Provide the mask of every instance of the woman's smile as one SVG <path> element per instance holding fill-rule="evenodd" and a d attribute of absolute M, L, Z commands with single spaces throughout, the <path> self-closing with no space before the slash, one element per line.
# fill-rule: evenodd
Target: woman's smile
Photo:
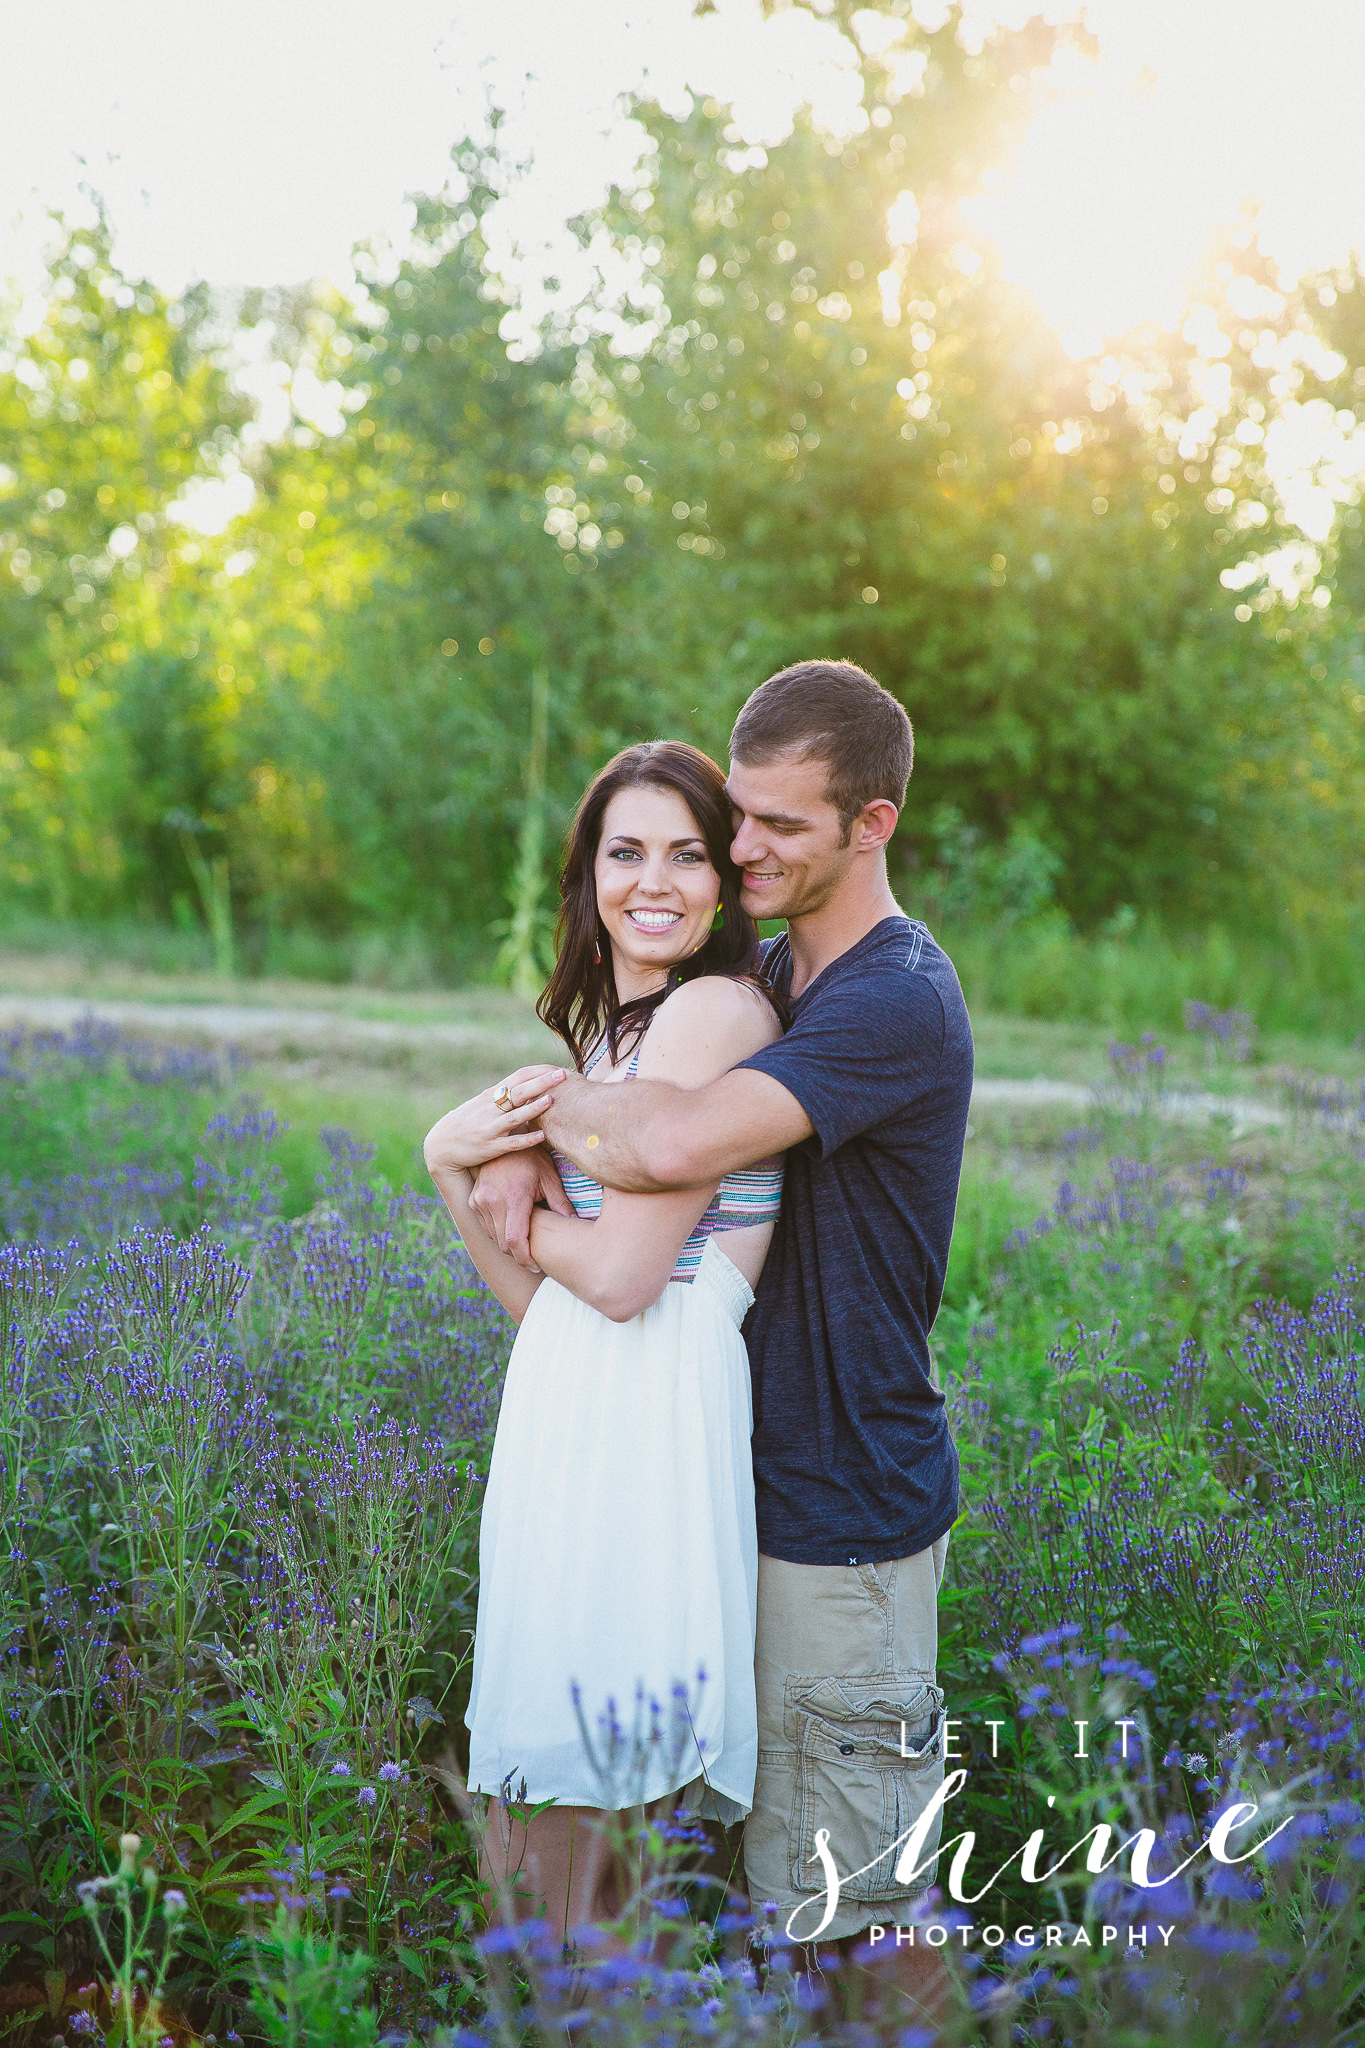
<path fill-rule="evenodd" d="M 711 930 L 720 894 L 720 881 L 696 821 L 678 791 L 645 784 L 617 790 L 605 807 L 594 865 L 594 885 L 600 926 L 610 946 L 617 1000 L 629 1002 L 663 987 L 669 970 L 703 946 Z"/>

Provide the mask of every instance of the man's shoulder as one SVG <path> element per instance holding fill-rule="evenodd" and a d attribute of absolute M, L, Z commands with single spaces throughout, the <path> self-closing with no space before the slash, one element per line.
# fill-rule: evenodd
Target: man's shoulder
<path fill-rule="evenodd" d="M 942 1074 L 970 1087 L 974 1062 L 974 1043 L 967 1005 L 956 970 L 950 957 L 921 923 L 917 928 L 920 940 L 908 977 L 924 994 L 924 1002 L 933 1002 L 941 1019 Z"/>
<path fill-rule="evenodd" d="M 785 928 L 780 932 L 760 942 L 759 961 L 759 970 L 773 987 L 783 987 L 790 982 L 791 974 L 790 946 L 787 932 Z"/>
<path fill-rule="evenodd" d="M 949 955 L 922 923 L 915 922 L 912 942 L 906 960 L 907 970 L 932 988 L 950 1018 L 959 1017 L 963 1025 L 968 1025 L 966 1004 L 955 967 Z"/>
<path fill-rule="evenodd" d="M 843 972 L 831 979 L 824 998 L 826 1016 L 838 1014 L 856 1021 L 859 1036 L 884 1058 L 922 1070 L 926 1064 L 942 1065 L 945 1078 L 964 1065 L 969 1074 L 972 1060 L 972 1038 L 967 1010 L 953 962 L 921 922 L 903 917 L 888 921 L 850 954 Z"/>
<path fill-rule="evenodd" d="M 922 922 L 901 916 L 887 919 L 836 961 L 825 992 L 831 999 L 848 1002 L 888 999 L 917 1011 L 944 1013 L 962 1003 L 960 986 L 951 960 Z M 819 979 L 812 987 L 813 996 L 821 988 Z"/>

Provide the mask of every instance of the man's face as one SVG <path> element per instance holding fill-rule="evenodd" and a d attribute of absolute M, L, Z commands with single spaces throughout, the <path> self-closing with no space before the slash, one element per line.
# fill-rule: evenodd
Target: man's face
<path fill-rule="evenodd" d="M 736 817 L 731 856 L 743 872 L 742 905 L 754 919 L 797 917 L 818 909 L 834 894 L 856 857 L 854 847 L 844 843 L 841 815 L 827 795 L 828 770 L 824 761 L 790 754 L 757 766 L 732 761 L 727 786 Z"/>

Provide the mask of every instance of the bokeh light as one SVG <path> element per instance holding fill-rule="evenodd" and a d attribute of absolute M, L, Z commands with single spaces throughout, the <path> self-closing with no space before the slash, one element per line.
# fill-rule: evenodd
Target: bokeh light
<path fill-rule="evenodd" d="M 1213 238 L 1235 225 L 1244 206 L 1254 208 L 1260 245 L 1289 278 L 1339 261 L 1365 241 L 1365 124 L 1359 120 L 1360 81 L 1365 78 L 1365 14 L 1347 5 L 1325 3 L 1290 15 L 1269 0 L 1209 0 L 1195 9 L 1172 0 L 1091 0 L 1084 17 L 1099 42 L 1094 59 L 1068 49 L 1051 69 L 1055 98 L 1039 111 L 1013 165 L 995 189 L 967 201 L 963 211 L 977 230 L 997 241 L 1007 272 L 1034 295 L 1074 355 L 1089 355 L 1144 321 L 1169 317 Z"/>
<path fill-rule="evenodd" d="M 570 290 L 564 222 L 632 172 L 641 132 L 620 113 L 620 94 L 641 85 L 672 109 L 691 91 L 733 104 L 738 125 L 757 147 L 780 141 L 803 101 L 835 132 L 867 124 L 852 49 L 820 4 L 765 11 L 758 0 L 724 0 L 700 17 L 689 0 L 505 0 L 398 0 L 377 34 L 373 10 L 354 0 L 280 7 L 240 0 L 229 34 L 207 0 L 145 0 L 137 34 L 94 0 L 74 0 L 64 10 L 31 9 L 10 19 L 0 91 L 0 274 L 31 282 L 45 233 L 41 201 L 88 212 L 91 189 L 108 199 L 125 263 L 174 291 L 199 275 L 217 284 L 289 283 L 323 275 L 347 282 L 352 241 L 374 235 L 400 252 L 411 229 L 408 193 L 440 186 L 452 140 L 485 124 L 490 103 L 504 108 L 506 155 L 527 167 L 499 210 L 498 261 L 525 274 L 553 274 Z M 1055 68 L 1056 100 L 1041 108 L 1013 166 L 967 206 L 969 234 L 995 238 L 1007 264 L 1079 353 L 1167 310 L 1213 232 L 1249 197 L 1259 202 L 1262 243 L 1288 271 L 1335 261 L 1365 239 L 1365 124 L 1358 119 L 1358 81 L 1365 76 L 1365 12 L 1343 0 L 1288 12 L 1273 0 L 1090 0 L 1083 16 L 1099 45 L 1093 62 L 1071 50 Z M 984 0 L 963 10 L 965 39 L 1040 11 L 1037 0 Z M 924 60 L 912 34 L 947 18 L 941 0 L 915 0 L 905 83 Z M 865 48 L 888 40 L 886 21 L 872 8 L 856 19 Z"/>

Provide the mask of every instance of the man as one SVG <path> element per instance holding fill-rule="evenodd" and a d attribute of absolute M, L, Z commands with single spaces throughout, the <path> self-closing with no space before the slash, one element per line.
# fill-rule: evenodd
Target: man
<path fill-rule="evenodd" d="M 971 1028 L 953 965 L 923 927 L 902 913 L 889 888 L 885 856 L 912 770 L 913 736 L 904 709 L 868 675 L 848 662 L 807 662 L 780 672 L 753 692 L 733 728 L 729 785 L 737 820 L 732 856 L 744 872 L 743 905 L 756 918 L 788 921 L 766 952 L 767 973 L 792 1004 L 786 1036 L 709 1085 L 690 1092 L 652 1081 L 612 1091 L 568 1075 L 541 1123 L 557 1148 L 607 1185 L 637 1192 L 703 1186 L 775 1152 L 788 1153 L 781 1216 L 745 1329 L 755 1390 L 753 1446 L 760 1558 L 756 1660 L 760 1759 L 743 1854 L 753 1904 L 773 1901 L 796 1940 L 810 1940 L 824 1912 L 825 1879 L 813 1836 L 824 1827 L 842 1884 L 839 1905 L 821 1940 L 845 1942 L 874 1923 L 905 1923 L 926 1880 L 896 1882 L 898 1846 L 942 1782 L 942 1695 L 935 1685 L 937 1592 L 957 1503 L 958 1463 L 931 1368 L 929 1334 L 942 1295 L 972 1082 Z M 473 1198 L 492 1234 L 529 1265 L 528 1218 L 536 1195 L 562 1197 L 548 1159 L 539 1175 L 524 1152 L 482 1169 Z M 930 1956 L 905 1947 L 903 1968 L 924 1993 Z"/>

